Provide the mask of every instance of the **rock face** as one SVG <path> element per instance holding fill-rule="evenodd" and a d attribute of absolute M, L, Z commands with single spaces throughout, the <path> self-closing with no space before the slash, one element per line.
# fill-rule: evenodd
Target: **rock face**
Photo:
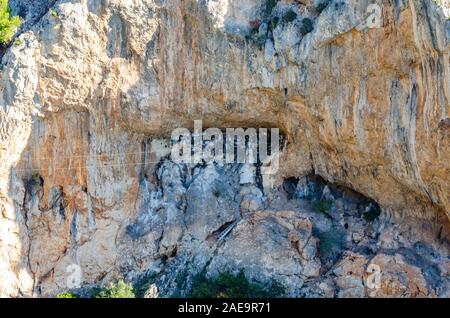
<path fill-rule="evenodd" d="M 450 43 L 449 0 L 360 1 L 284 1 L 233 0 L 93 0 L 45 2 L 12 0 L 13 11 L 27 19 L 18 38 L 3 56 L 0 85 L 0 296 L 51 296 L 68 289 L 72 265 L 80 266 L 81 285 L 104 284 L 120 277 L 136 282 L 142 274 L 153 276 L 160 296 L 174 292 L 177 273 L 188 267 L 194 273 L 207 265 L 209 276 L 223 268 L 242 269 L 251 280 L 275 277 L 286 286 L 287 295 L 317 297 L 443 297 L 449 295 L 450 139 Z M 278 171 L 270 189 L 260 185 L 257 167 L 233 165 L 179 164 L 170 159 L 169 133 L 177 127 L 191 128 L 196 119 L 202 119 L 205 127 L 279 127 L 285 141 Z M 381 285 L 374 289 L 365 282 L 368 266 L 373 263 L 381 268 Z M 333 202 L 325 213 L 314 212 L 313 205 L 321 200 Z M 240 175 L 243 170 L 256 176 L 241 184 Z M 380 207 L 382 214 L 373 221 L 369 215 Z"/>
<path fill-rule="evenodd" d="M 317 257 L 317 248 L 316 239 L 312 237 L 312 223 L 306 218 L 299 218 L 294 211 L 284 211 L 270 212 L 266 211 L 254 213 L 251 217 L 237 224 L 230 236 L 218 250 L 209 267 L 211 273 L 223 271 L 224 268 L 231 267 L 231 269 L 243 267 L 250 278 L 257 279 L 265 278 L 266 281 L 274 278 L 293 289 L 290 293 L 295 293 L 295 287 L 301 287 L 306 280 L 319 276 L 321 264 Z"/>

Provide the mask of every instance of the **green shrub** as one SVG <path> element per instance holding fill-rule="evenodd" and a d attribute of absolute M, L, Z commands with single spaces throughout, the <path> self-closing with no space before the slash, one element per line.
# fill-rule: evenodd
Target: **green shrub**
<path fill-rule="evenodd" d="M 273 31 L 276 27 L 278 25 L 279 19 L 278 17 L 273 17 L 270 21 L 268 25 L 268 27 L 269 31 Z"/>
<path fill-rule="evenodd" d="M 123 280 L 119 280 L 116 284 L 112 283 L 107 287 L 99 291 L 94 297 L 97 298 L 135 298 L 135 296 L 132 285 L 130 284 L 125 283 Z"/>
<path fill-rule="evenodd" d="M 300 31 L 303 36 L 309 33 L 314 29 L 313 25 L 313 21 L 309 18 L 305 18 L 304 20 L 303 18 L 301 29 L 300 27 Z"/>
<path fill-rule="evenodd" d="M 333 201 L 331 200 L 323 200 L 315 202 L 313 208 L 315 212 L 319 213 L 323 213 L 328 215 L 328 213 L 327 213 L 331 208 L 333 204 Z"/>
<path fill-rule="evenodd" d="M 153 274 L 146 274 L 142 276 L 134 283 L 133 287 L 134 293 L 136 298 L 143 298 L 145 294 L 153 283 L 155 282 L 155 275 Z"/>
<path fill-rule="evenodd" d="M 281 297 L 285 292 L 284 287 L 279 283 L 274 280 L 265 284 L 254 283 L 249 281 L 242 270 L 236 275 L 229 272 L 225 272 L 219 273 L 216 277 L 210 278 L 206 278 L 206 270 L 204 269 L 193 278 L 191 291 L 188 293 L 188 297 L 193 298 L 258 298 Z"/>
<path fill-rule="evenodd" d="M 64 292 L 62 293 L 61 293 L 57 295 L 56 294 L 56 298 L 76 298 L 76 297 L 73 293 L 69 292 Z"/>
<path fill-rule="evenodd" d="M 187 264 L 186 263 L 184 267 L 182 270 L 178 271 L 176 276 L 175 281 L 177 289 L 181 289 L 184 287 L 186 280 L 189 275 L 189 268 Z"/>
<path fill-rule="evenodd" d="M 19 46 L 23 44 L 23 42 L 20 38 L 16 38 L 14 41 L 14 45 L 15 45 Z"/>
<path fill-rule="evenodd" d="M 328 6 L 328 2 L 323 2 L 319 4 L 318 4 L 316 8 L 315 9 L 317 13 L 317 14 L 321 14 L 326 7 Z"/>
<path fill-rule="evenodd" d="M 49 11 L 50 15 L 55 18 L 55 19 L 59 17 L 59 15 L 57 11 L 53 8 L 52 7 Z"/>
<path fill-rule="evenodd" d="M 266 0 L 265 6 L 265 10 L 264 12 L 266 16 L 272 15 L 271 14 L 273 10 L 277 4 L 278 0 Z"/>
<path fill-rule="evenodd" d="M 10 10 L 8 4 L 9 0 L 0 0 L 0 44 L 4 45 L 8 44 L 11 40 L 16 30 L 20 25 L 20 19 L 18 16 L 10 17 Z"/>
<path fill-rule="evenodd" d="M 297 17 L 297 13 L 291 9 L 292 10 L 287 11 L 283 16 L 283 21 L 287 23 L 294 21 Z"/>

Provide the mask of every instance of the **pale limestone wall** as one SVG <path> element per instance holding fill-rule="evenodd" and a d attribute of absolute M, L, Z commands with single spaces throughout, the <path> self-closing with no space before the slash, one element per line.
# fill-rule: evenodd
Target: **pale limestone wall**
<path fill-rule="evenodd" d="M 177 208 L 167 206 L 168 220 L 161 228 L 173 228 L 173 236 L 162 237 L 162 246 L 127 241 L 125 229 L 139 213 L 145 199 L 142 189 L 142 171 L 152 171 L 162 149 L 149 151 L 148 164 L 142 168 L 143 141 L 168 136 L 172 129 L 181 126 L 191 127 L 194 119 L 201 119 L 209 127 L 258 126 L 279 127 L 288 139 L 276 185 L 285 177 L 304 175 L 314 171 L 328 180 L 348 186 L 377 201 L 388 217 L 432 220 L 438 228 L 446 224 L 450 211 L 450 149 L 449 138 L 450 98 L 449 33 L 445 15 L 430 1 L 399 1 L 399 7 L 392 7 L 380 0 L 383 20 L 381 28 L 360 28 L 369 1 L 334 1 L 319 16 L 300 5 L 296 22 L 278 24 L 261 46 L 251 39 L 249 23 L 257 18 L 264 20 L 260 1 L 210 1 L 152 0 L 118 1 L 83 0 L 56 2 L 56 16 L 48 13 L 7 51 L 2 62 L 0 105 L 0 247 L 3 291 L 1 295 L 40 295 L 33 287 L 40 285 L 44 295 L 64 288 L 67 264 L 80 263 L 85 270 L 86 283 L 94 283 L 106 276 L 106 280 L 128 265 L 139 271 L 154 265 L 153 255 L 169 253 L 181 238 Z M 27 183 L 37 173 L 43 178 L 44 184 L 27 197 Z M 303 36 L 299 31 L 302 17 L 310 17 L 315 25 L 313 31 Z M 298 5 L 295 1 L 283 1 L 276 9 L 281 11 Z M 158 241 L 162 234 L 157 231 L 151 233 L 146 242 Z M 142 258 L 136 266 L 130 258 L 133 253 Z M 64 217 L 57 215 L 61 205 L 65 207 Z"/>

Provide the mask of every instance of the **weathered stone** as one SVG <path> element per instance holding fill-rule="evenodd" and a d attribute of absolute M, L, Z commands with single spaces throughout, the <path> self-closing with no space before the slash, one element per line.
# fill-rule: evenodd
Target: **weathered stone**
<path fill-rule="evenodd" d="M 365 265 L 367 264 L 367 260 L 364 256 L 350 252 L 343 256 L 342 260 L 336 267 L 333 272 L 337 277 L 335 280 L 337 285 L 339 289 L 338 298 L 361 298 L 365 296 L 365 289 L 363 280 L 365 275 Z"/>
<path fill-rule="evenodd" d="M 386 282 L 374 297 L 449 295 L 444 265 L 430 279 L 420 266 L 411 265 L 396 254 L 420 241 L 427 242 L 439 257 L 423 256 L 434 264 L 448 260 L 450 197 L 450 148 L 448 127 L 450 86 L 448 0 L 378 2 L 383 12 L 381 26 L 372 28 L 365 20 L 370 0 L 333 1 L 319 15 L 312 1 L 284 1 L 267 13 L 265 1 L 121 0 L 40 1 L 13 0 L 13 13 L 22 12 L 26 19 L 16 41 L 3 53 L 0 83 L 0 296 L 50 296 L 67 289 L 68 265 L 81 265 L 83 284 L 99 284 L 156 267 L 169 281 L 174 278 L 162 266 L 178 259 L 179 254 L 197 256 L 201 265 L 215 249 L 219 252 L 212 265 L 244 267 L 256 278 L 277 276 L 295 295 L 305 279 L 319 279 L 321 266 L 315 254 L 314 227 L 322 231 L 340 230 L 348 224 L 350 245 L 352 231 L 365 236 L 348 249 L 391 250 L 374 258 L 385 267 Z M 284 142 L 276 175 L 263 175 L 261 192 L 255 165 L 240 179 L 240 166 L 178 164 L 169 160 L 168 140 L 173 129 L 190 126 L 199 118 L 209 127 L 277 127 L 282 133 Z M 296 201 L 316 194 L 314 187 L 301 178 L 314 172 L 327 180 L 353 189 L 378 202 L 383 211 L 380 221 L 358 221 L 364 208 L 353 202 L 338 201 L 331 221 L 315 214 L 307 203 L 295 207 Z M 349 254 L 353 267 L 338 263 L 336 287 L 326 283 L 316 295 L 369 296 L 361 283 L 369 256 Z M 294 200 L 283 199 L 282 183 L 288 177 L 301 177 Z M 292 212 L 261 211 L 266 203 Z M 282 18 L 291 8 L 298 15 L 289 22 Z"/>
<path fill-rule="evenodd" d="M 211 274 L 219 272 L 225 268 L 236 269 L 242 268 L 248 277 L 254 280 L 269 280 L 273 277 L 288 286 L 288 293 L 295 295 L 305 280 L 318 276 L 321 267 L 317 257 L 316 248 L 316 241 L 312 236 L 312 224 L 308 219 L 296 216 L 296 212 L 290 211 L 273 212 L 266 211 L 262 212 L 256 212 L 250 217 L 239 222 L 234 230 L 227 238 L 223 245 L 219 248 L 208 269 Z"/>
<path fill-rule="evenodd" d="M 419 297 L 436 296 L 428 290 L 427 283 L 420 268 L 408 264 L 402 255 L 398 254 L 394 255 L 379 254 L 372 259 L 369 263 L 379 266 L 381 270 L 381 285 L 379 289 L 376 288 L 367 293 L 369 297 L 405 297 L 409 298 L 414 297 Z"/>

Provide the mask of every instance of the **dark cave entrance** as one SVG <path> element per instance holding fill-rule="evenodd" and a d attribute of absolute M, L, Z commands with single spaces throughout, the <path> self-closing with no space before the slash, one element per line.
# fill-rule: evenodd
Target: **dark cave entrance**
<path fill-rule="evenodd" d="M 319 175 L 313 173 L 300 178 L 292 177 L 284 179 L 283 185 L 283 189 L 286 193 L 289 199 L 304 199 L 310 201 L 322 201 L 327 199 L 324 194 L 325 189 L 328 188 L 330 195 L 336 199 L 342 199 L 349 203 L 355 204 L 357 208 L 361 213 L 363 217 L 365 212 L 367 218 L 377 218 L 381 213 L 381 209 L 378 203 L 374 200 L 351 188 L 341 184 L 329 182 L 327 181 Z M 367 215 L 370 211 L 371 216 Z M 369 207 L 370 210 L 365 211 Z"/>

